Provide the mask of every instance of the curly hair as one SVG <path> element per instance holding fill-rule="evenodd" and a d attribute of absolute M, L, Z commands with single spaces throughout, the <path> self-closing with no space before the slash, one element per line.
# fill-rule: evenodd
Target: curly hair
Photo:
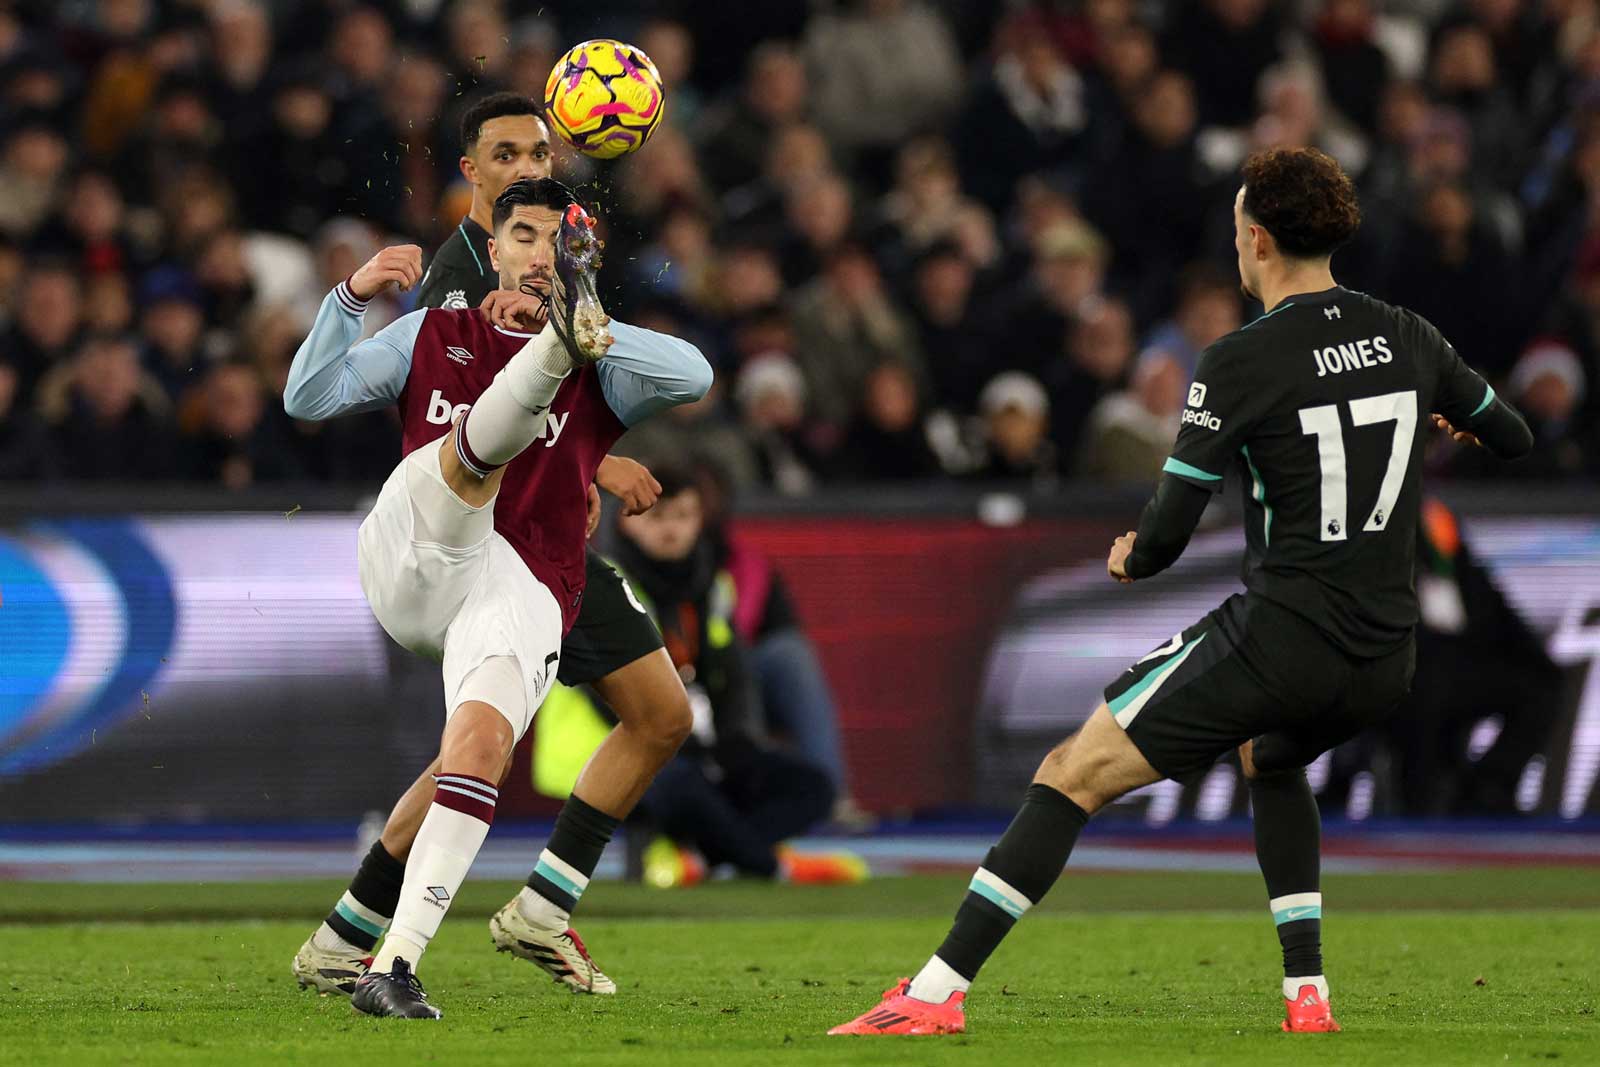
<path fill-rule="evenodd" d="M 1244 192 L 1242 210 L 1271 234 L 1284 254 L 1295 258 L 1319 258 L 1329 256 L 1355 234 L 1361 220 L 1358 198 L 1351 181 L 1334 158 L 1315 148 L 1280 148 L 1257 152 L 1248 158 L 1242 168 Z"/>

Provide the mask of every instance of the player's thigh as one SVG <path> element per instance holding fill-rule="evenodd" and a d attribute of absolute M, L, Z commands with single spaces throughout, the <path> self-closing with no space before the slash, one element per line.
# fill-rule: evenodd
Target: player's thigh
<path fill-rule="evenodd" d="M 1374 658 L 1342 657 L 1343 683 L 1337 687 L 1335 698 L 1315 714 L 1267 731 L 1254 739 L 1253 757 L 1257 773 L 1270 773 L 1306 766 L 1324 753 L 1390 719 L 1404 707 L 1415 671 L 1415 643 L 1408 640 L 1404 646 L 1387 655 Z"/>
<path fill-rule="evenodd" d="M 451 622 L 481 578 L 493 518 L 492 507 L 475 508 L 461 501 L 443 482 L 434 445 L 427 445 L 406 456 L 390 475 L 358 533 L 358 572 L 364 592 L 380 624 L 404 648 L 436 659 L 442 657 L 445 634 Z"/>
<path fill-rule="evenodd" d="M 587 554 L 585 588 L 579 616 L 563 642 L 559 679 L 563 685 L 572 686 L 597 683 L 663 647 L 662 639 L 654 622 L 615 569 L 597 553 L 590 550 Z M 602 698 L 612 704 L 612 698 L 602 692 Z"/>
<path fill-rule="evenodd" d="M 1245 646 L 1251 638 L 1253 606 L 1238 596 L 1228 599 L 1221 607 L 1140 659 L 1105 690 L 1106 707 L 1149 764 L 1163 776 L 1180 781 L 1191 781 L 1207 771 L 1218 757 L 1281 721 L 1284 699 L 1257 666 L 1261 657 Z"/>
<path fill-rule="evenodd" d="M 561 657 L 562 615 L 554 595 L 534 577 L 512 547 L 497 533 L 488 539 L 483 575 L 449 626 L 443 649 L 443 668 L 447 716 L 468 699 L 491 704 L 507 718 L 516 740 L 521 739 L 555 677 Z M 513 661 L 516 669 L 507 671 L 503 661 Z"/>

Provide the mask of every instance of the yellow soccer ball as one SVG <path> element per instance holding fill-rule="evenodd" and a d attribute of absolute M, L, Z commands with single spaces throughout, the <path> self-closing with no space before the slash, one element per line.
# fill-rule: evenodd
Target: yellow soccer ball
<path fill-rule="evenodd" d="M 557 61 L 548 78 L 545 91 L 546 119 L 558 135 L 582 154 L 599 159 L 612 159 L 639 149 L 661 123 L 665 96 L 658 70 L 648 56 L 636 47 L 614 39 L 595 39 L 578 44 Z"/>

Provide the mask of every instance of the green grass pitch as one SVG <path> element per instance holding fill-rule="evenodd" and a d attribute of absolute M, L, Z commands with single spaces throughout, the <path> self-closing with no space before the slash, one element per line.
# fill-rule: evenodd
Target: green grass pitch
<path fill-rule="evenodd" d="M 296 988 L 287 961 L 342 888 L 332 883 L 154 886 L 8 885 L 0 896 L 0 1063 L 585 1064 L 1136 1064 L 1143 1065 L 1600 1063 L 1600 877 L 1591 869 L 1524 869 L 1327 878 L 1325 944 L 1340 1035 L 1281 1035 L 1277 948 L 1258 878 L 1223 874 L 1071 874 L 1021 925 L 992 961 L 969 1002 L 969 1034 L 957 1038 L 851 1039 L 823 1037 L 826 1028 L 867 1008 L 896 977 L 914 970 L 938 942 L 963 886 L 959 878 L 885 879 L 847 890 L 724 884 L 670 893 L 599 883 L 586 896 L 579 927 L 622 993 L 606 999 L 567 995 L 525 963 L 493 952 L 483 920 L 515 890 L 509 883 L 468 883 L 421 970 L 446 1018 L 435 1024 L 358 1017 L 343 998 L 321 998 Z"/>

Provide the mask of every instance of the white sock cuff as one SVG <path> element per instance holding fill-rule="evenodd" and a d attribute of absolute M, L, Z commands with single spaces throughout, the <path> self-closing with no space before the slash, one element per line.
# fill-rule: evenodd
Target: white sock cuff
<path fill-rule="evenodd" d="M 953 992 L 968 992 L 971 983 L 935 954 L 930 959 L 912 981 L 907 993 L 913 998 L 927 1003 L 944 1004 Z"/>
<path fill-rule="evenodd" d="M 1322 896 L 1320 892 L 1303 892 L 1272 898 L 1268 903 L 1276 924 L 1281 925 L 1288 922 L 1322 918 Z"/>
<path fill-rule="evenodd" d="M 1301 988 L 1308 985 L 1315 986 L 1320 1000 L 1327 1002 L 1329 995 L 1329 987 L 1324 975 L 1298 977 L 1284 977 L 1282 985 L 1284 1000 L 1292 1000 L 1298 997 Z"/>
<path fill-rule="evenodd" d="M 996 875 L 981 866 L 975 873 L 969 885 L 970 891 L 986 898 L 1014 919 L 1018 919 L 1033 906 L 1033 902 L 1017 889 Z"/>

